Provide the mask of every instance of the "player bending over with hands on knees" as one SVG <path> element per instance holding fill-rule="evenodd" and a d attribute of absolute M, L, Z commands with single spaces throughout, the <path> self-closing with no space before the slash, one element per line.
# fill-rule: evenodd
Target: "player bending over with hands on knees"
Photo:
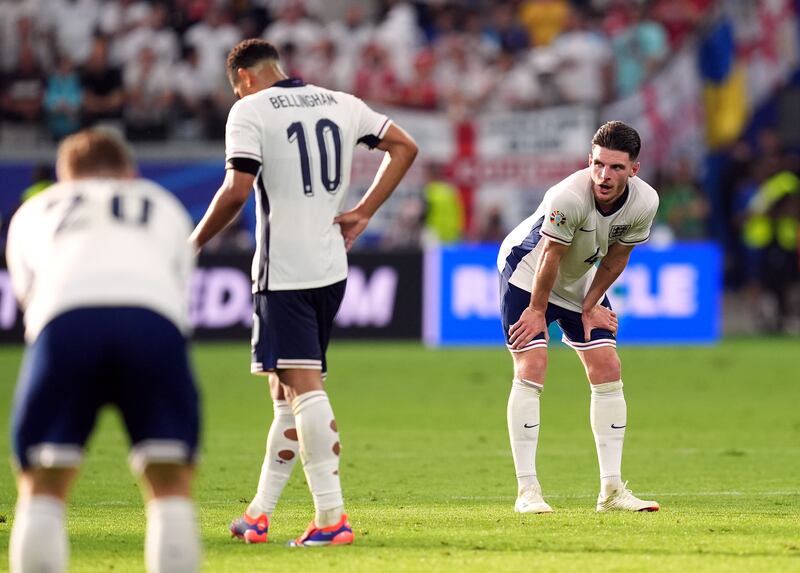
<path fill-rule="evenodd" d="M 623 271 L 634 246 L 646 242 L 659 203 L 656 190 L 636 176 L 640 166 L 637 160 L 642 145 L 637 131 L 621 122 L 611 121 L 600 127 L 593 137 L 588 167 L 575 173 L 549 189 L 534 214 L 517 226 L 503 241 L 498 258 L 498 268 L 501 274 L 501 315 L 506 342 L 513 359 L 514 375 L 506 414 L 518 485 L 515 510 L 524 513 L 547 513 L 553 510 L 544 500 L 536 471 L 535 459 L 540 425 L 540 397 L 544 384 L 547 365 L 548 325 L 556 320 L 563 333 L 563 341 L 578 352 L 591 387 L 590 422 L 595 439 L 600 471 L 600 491 L 595 510 L 658 511 L 659 503 L 636 498 L 621 480 L 621 461 L 626 422 L 626 411 L 620 363 L 616 350 L 617 318 L 605 293 Z"/>
<path fill-rule="evenodd" d="M 343 297 L 347 273 L 347 251 L 406 173 L 417 153 L 416 143 L 400 128 L 350 94 L 328 90 L 284 75 L 276 48 L 263 40 L 248 39 L 235 46 L 227 58 L 227 70 L 233 91 L 240 99 L 231 108 L 226 127 L 226 178 L 191 238 L 198 250 L 236 217 L 255 185 L 257 212 L 256 247 L 252 268 L 254 307 L 251 373 L 268 377 L 274 411 L 256 494 L 243 515 L 230 525 L 231 534 L 250 543 L 266 543 L 270 518 L 299 454 L 315 507 L 315 517 L 306 531 L 291 544 L 299 546 L 320 546 L 352 543 L 353 533 L 345 512 L 339 477 L 340 437 L 323 381 L 326 371 L 325 355 L 334 318 Z M 383 163 L 370 189 L 353 210 L 340 213 L 350 178 L 354 149 L 357 143 L 386 152 Z"/>
<path fill-rule="evenodd" d="M 141 477 L 147 509 L 145 560 L 148 572 L 194 572 L 200 569 L 200 541 L 190 489 L 199 429 L 198 398 L 187 355 L 188 311 L 188 283 L 195 259 L 188 240 L 193 222 L 175 197 L 154 183 L 136 177 L 134 163 L 125 144 L 113 133 L 92 129 L 67 137 L 59 148 L 57 162 L 58 183 L 24 203 L 11 221 L 6 255 L 15 293 L 24 309 L 26 350 L 15 396 L 12 429 L 18 488 L 18 497 L 9 550 L 12 573 L 66 571 L 68 554 L 64 504 L 100 407 L 110 403 L 120 411 L 132 445 L 129 459 L 132 470 Z"/>

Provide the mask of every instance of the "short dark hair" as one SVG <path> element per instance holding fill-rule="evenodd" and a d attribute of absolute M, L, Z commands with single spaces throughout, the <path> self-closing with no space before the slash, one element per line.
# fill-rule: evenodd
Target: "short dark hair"
<path fill-rule="evenodd" d="M 240 68 L 249 68 L 254 66 L 264 60 L 279 61 L 279 53 L 273 44 L 261 39 L 252 38 L 242 41 L 232 48 L 227 58 L 226 64 L 229 77 L 234 81 L 237 77 L 237 70 Z"/>
<path fill-rule="evenodd" d="M 637 131 L 621 121 L 609 121 L 601 126 L 596 132 L 592 139 L 592 146 L 596 145 L 600 147 L 617 151 L 627 152 L 631 160 L 634 161 L 638 158 L 641 148 L 641 140 Z"/>

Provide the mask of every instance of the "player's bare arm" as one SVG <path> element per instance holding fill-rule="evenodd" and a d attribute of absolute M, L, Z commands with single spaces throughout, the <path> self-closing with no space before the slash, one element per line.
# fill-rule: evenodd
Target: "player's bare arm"
<path fill-rule="evenodd" d="M 211 239 L 233 221 L 244 205 L 253 187 L 255 175 L 234 169 L 228 169 L 224 180 L 214 197 L 206 213 L 191 235 L 190 240 L 198 251 Z"/>
<path fill-rule="evenodd" d="M 518 349 L 523 347 L 535 336 L 543 331 L 548 338 L 545 316 L 549 296 L 554 284 L 558 271 L 559 265 L 569 246 L 544 238 L 546 242 L 539 260 L 531 291 L 531 302 L 521 315 L 519 320 L 509 328 L 509 339 L 512 349 Z"/>
<path fill-rule="evenodd" d="M 592 329 L 601 328 L 616 333 L 618 326 L 618 321 L 616 313 L 598 304 L 606 292 L 621 274 L 627 265 L 633 246 L 615 243 L 609 246 L 608 252 L 601 262 L 584 300 L 582 314 L 585 340 L 590 340 L 590 334 Z"/>
<path fill-rule="evenodd" d="M 381 141 L 376 147 L 386 152 L 381 166 L 377 173 L 372 185 L 357 206 L 351 210 L 341 214 L 334 219 L 334 224 L 339 224 L 345 241 L 345 246 L 349 250 L 356 239 L 366 228 L 370 219 L 391 194 L 407 172 L 414 160 L 418 152 L 418 146 L 411 136 L 398 126 L 391 124 Z"/>

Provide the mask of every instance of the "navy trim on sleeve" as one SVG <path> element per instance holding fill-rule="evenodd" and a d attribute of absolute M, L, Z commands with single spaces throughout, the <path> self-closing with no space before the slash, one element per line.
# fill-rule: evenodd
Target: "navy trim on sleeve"
<path fill-rule="evenodd" d="M 539 232 L 545 236 L 554 241 L 567 246 L 571 245 L 571 241 L 567 241 L 563 238 L 552 235 L 543 230 Z"/>
<path fill-rule="evenodd" d="M 226 163 L 226 169 L 231 169 L 256 176 L 261 168 L 261 163 L 256 159 L 241 157 L 231 157 Z"/>
<path fill-rule="evenodd" d="M 357 143 L 366 145 L 368 148 L 373 149 L 381 142 L 381 139 L 374 135 L 370 134 L 364 136 L 357 140 Z"/>

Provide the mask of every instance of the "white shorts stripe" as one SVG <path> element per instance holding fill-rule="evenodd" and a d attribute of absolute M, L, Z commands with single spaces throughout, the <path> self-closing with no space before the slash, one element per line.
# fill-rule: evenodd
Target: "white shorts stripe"
<path fill-rule="evenodd" d="M 190 462 L 189 448 L 186 443 L 178 440 L 144 440 L 134 445 L 129 455 L 129 464 L 132 470 L 136 475 L 141 474 L 150 463 L 168 463 L 185 464 Z"/>
<path fill-rule="evenodd" d="M 42 443 L 28 447 L 27 454 L 28 461 L 32 467 L 47 468 L 66 468 L 77 467 L 81 464 L 83 456 L 83 447 L 73 444 Z"/>
<path fill-rule="evenodd" d="M 509 345 L 507 345 L 508 350 L 513 353 L 519 353 L 527 351 L 536 348 L 547 348 L 549 342 L 545 339 L 535 339 L 523 347 L 519 349 L 514 349 Z"/>
<path fill-rule="evenodd" d="M 565 336 L 562 336 L 562 341 L 568 346 L 576 350 L 583 351 L 603 347 L 612 347 L 616 348 L 617 344 L 616 339 L 599 339 L 584 343 L 573 342 Z"/>

